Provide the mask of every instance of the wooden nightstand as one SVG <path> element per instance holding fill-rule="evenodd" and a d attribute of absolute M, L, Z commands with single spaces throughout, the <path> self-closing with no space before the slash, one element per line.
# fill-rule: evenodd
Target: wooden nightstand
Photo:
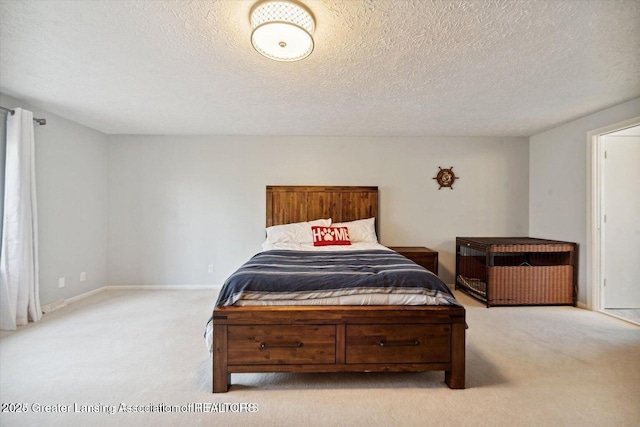
<path fill-rule="evenodd" d="M 432 272 L 437 275 L 438 273 L 438 252 L 425 247 L 398 247 L 388 247 L 397 252 Z"/>

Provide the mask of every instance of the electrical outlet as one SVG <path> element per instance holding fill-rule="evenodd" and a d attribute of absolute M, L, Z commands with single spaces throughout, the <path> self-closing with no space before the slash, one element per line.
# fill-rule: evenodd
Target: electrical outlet
<path fill-rule="evenodd" d="M 65 287 L 65 279 L 66 278 L 62 277 L 58 279 L 58 287 L 61 288 Z"/>
<path fill-rule="evenodd" d="M 86 272 L 81 272 L 80 275 L 80 281 L 82 282 L 86 281 Z"/>
<path fill-rule="evenodd" d="M 208 268 L 208 272 L 211 273 L 214 271 L 214 266 L 213 264 L 209 264 Z"/>

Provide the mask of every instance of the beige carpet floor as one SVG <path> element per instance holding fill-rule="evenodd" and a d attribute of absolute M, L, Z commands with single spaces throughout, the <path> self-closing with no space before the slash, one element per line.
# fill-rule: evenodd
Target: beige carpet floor
<path fill-rule="evenodd" d="M 640 426 L 640 327 L 605 315 L 570 307 L 497 307 L 488 309 L 464 295 L 456 294 L 467 309 L 467 390 L 450 390 L 445 386 L 443 373 L 323 374 L 233 374 L 230 393 L 211 394 L 211 361 L 201 334 L 216 297 L 212 291 L 105 291 L 46 315 L 42 321 L 0 336 L 0 425 L 5 426 L 343 426 Z M 240 412 L 195 412 L 199 404 L 228 404 L 227 409 L 245 409 Z M 119 412 L 120 408 L 143 410 L 161 409 L 165 412 Z M 74 412 L 90 409 L 100 412 Z"/>

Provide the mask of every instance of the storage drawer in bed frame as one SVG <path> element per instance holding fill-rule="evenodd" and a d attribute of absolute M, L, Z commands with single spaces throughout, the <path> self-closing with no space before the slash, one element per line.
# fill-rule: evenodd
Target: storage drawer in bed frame
<path fill-rule="evenodd" d="M 213 393 L 226 392 L 230 384 L 230 373 L 267 372 L 417 372 L 437 370 L 445 372 L 445 381 L 450 388 L 464 388 L 465 368 L 465 309 L 457 306 L 301 306 L 234 307 L 215 307 L 213 315 Z"/>
<path fill-rule="evenodd" d="M 456 241 L 456 289 L 460 289 L 477 299 L 486 303 L 487 307 L 502 305 L 575 305 L 577 297 L 577 247 L 576 243 L 541 239 L 527 238 L 481 238 L 459 237 Z"/>

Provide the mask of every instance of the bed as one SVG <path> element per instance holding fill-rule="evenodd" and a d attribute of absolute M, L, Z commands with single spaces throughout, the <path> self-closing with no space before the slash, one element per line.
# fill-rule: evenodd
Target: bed
<path fill-rule="evenodd" d="M 444 291 L 418 291 L 414 282 L 432 274 L 398 254 L 376 243 L 340 252 L 335 245 L 322 247 L 323 251 L 282 250 L 275 244 L 258 254 L 232 275 L 221 292 L 210 322 L 212 326 L 213 393 L 228 392 L 232 373 L 289 372 L 308 373 L 349 372 L 404 372 L 443 371 L 446 384 L 453 389 L 463 389 L 465 382 L 465 309 Z M 359 224 L 366 220 L 378 227 L 378 187 L 308 186 L 268 186 L 266 190 L 266 226 L 276 230 L 278 225 L 311 223 L 331 218 L 332 224 Z M 374 292 L 383 295 L 383 300 L 371 299 L 365 303 L 351 301 L 350 291 L 338 286 L 331 286 L 335 279 L 324 275 L 328 264 L 339 264 L 342 259 L 341 253 L 349 254 L 348 268 L 363 271 L 371 266 L 352 266 L 357 262 L 367 262 L 368 257 L 385 272 L 386 284 L 395 285 L 397 270 L 408 270 L 408 275 L 397 288 L 399 295 L 392 295 L 395 291 Z M 288 261 L 306 269 L 305 276 L 321 277 L 327 285 L 327 292 L 317 295 L 317 303 L 302 303 L 298 296 L 299 287 L 282 293 L 275 303 L 266 303 L 272 290 L 277 289 L 284 276 L 261 268 L 289 268 Z M 253 277 L 254 272 L 270 277 L 270 282 L 262 287 L 226 289 L 233 276 Z M 353 271 L 341 273 L 337 275 L 351 274 L 349 281 L 357 282 L 358 278 Z M 267 265 L 267 258 L 275 259 L 275 267 Z M 416 295 L 429 301 L 413 299 Z"/>

